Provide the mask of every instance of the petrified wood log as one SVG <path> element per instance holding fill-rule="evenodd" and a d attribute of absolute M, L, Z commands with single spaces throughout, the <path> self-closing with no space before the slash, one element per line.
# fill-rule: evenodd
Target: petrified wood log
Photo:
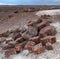
<path fill-rule="evenodd" d="M 55 30 L 54 26 L 47 26 L 43 28 L 42 28 L 39 33 L 40 37 L 50 36 L 51 35 L 52 36 L 56 34 L 56 28 Z"/>
<path fill-rule="evenodd" d="M 52 44 L 56 42 L 56 36 L 47 36 L 45 37 L 40 39 L 42 44 L 45 45 L 46 45 L 47 42 L 53 43 Z"/>

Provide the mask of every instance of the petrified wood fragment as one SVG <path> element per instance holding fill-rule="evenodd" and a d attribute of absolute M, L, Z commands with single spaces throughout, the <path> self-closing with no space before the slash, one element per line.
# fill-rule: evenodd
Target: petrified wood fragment
<path fill-rule="evenodd" d="M 22 45 L 18 44 L 16 44 L 15 47 L 16 53 L 20 53 L 20 52 L 22 49 Z"/>
<path fill-rule="evenodd" d="M 42 28 L 39 33 L 40 36 L 43 37 L 51 35 L 52 36 L 56 34 L 56 29 L 52 26 L 47 26 L 43 28 Z"/>
<path fill-rule="evenodd" d="M 36 45 L 35 45 L 32 50 L 33 50 L 33 53 L 38 54 L 44 52 L 45 49 L 44 48 L 42 44 L 40 43 Z"/>
<path fill-rule="evenodd" d="M 51 43 L 49 42 L 47 42 L 45 47 L 46 47 L 47 50 L 53 50 L 53 47 Z"/>
<path fill-rule="evenodd" d="M 40 37 L 38 36 L 34 37 L 33 36 L 30 40 L 34 41 L 36 44 L 40 43 Z"/>
<path fill-rule="evenodd" d="M 56 42 L 56 36 L 47 36 L 45 37 L 40 39 L 42 44 L 45 45 L 46 45 L 47 42 L 54 43 Z"/>
<path fill-rule="evenodd" d="M 28 41 L 26 45 L 25 46 L 26 49 L 31 50 L 32 50 L 32 48 L 35 44 L 36 43 L 32 41 Z"/>

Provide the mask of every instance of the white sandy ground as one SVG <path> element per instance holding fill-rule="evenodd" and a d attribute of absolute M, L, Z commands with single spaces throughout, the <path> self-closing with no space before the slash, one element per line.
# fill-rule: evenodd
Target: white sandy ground
<path fill-rule="evenodd" d="M 60 59 L 60 23 L 58 22 L 55 23 L 52 23 L 51 25 L 56 27 L 57 33 L 56 35 L 57 41 L 54 45 L 53 43 L 54 50 L 47 51 L 47 50 L 43 53 L 36 55 L 35 55 L 31 53 L 30 55 L 28 50 L 25 50 L 19 54 L 10 56 L 9 58 L 4 58 L 2 54 L 0 55 L 0 59 Z M 1 56 L 2 56 L 2 57 L 1 58 Z"/>
<path fill-rule="evenodd" d="M 47 15 L 53 15 L 60 14 L 60 9 L 56 9 L 52 10 L 45 10 L 39 11 L 35 14 L 39 16 L 42 15 L 46 14 Z"/>

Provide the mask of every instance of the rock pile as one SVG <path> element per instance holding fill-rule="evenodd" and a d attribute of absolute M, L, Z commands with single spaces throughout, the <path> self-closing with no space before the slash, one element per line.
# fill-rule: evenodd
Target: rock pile
<path fill-rule="evenodd" d="M 35 54 L 39 54 L 45 51 L 45 49 L 49 50 L 53 50 L 53 45 L 52 44 L 56 42 L 56 38 L 55 34 L 56 36 L 56 31 L 55 27 L 54 27 L 49 24 L 53 21 L 49 20 L 50 16 L 51 15 L 44 15 L 39 18 L 35 20 L 31 21 L 29 21 L 27 27 L 29 27 L 25 29 L 24 27 L 24 29 L 20 29 L 18 28 L 14 30 L 8 31 L 10 30 L 6 31 L 0 32 L 0 46 L 4 51 L 5 49 L 5 56 L 8 57 L 13 54 L 20 53 L 22 50 L 27 49 Z"/>

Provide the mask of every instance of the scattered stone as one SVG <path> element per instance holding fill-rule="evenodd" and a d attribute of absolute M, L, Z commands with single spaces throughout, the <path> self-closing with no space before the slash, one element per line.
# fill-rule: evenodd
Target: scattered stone
<path fill-rule="evenodd" d="M 41 43 L 38 44 L 33 47 L 33 53 L 38 54 L 44 52 L 45 49 L 44 48 Z"/>
<path fill-rule="evenodd" d="M 46 42 L 46 46 L 45 46 L 47 50 L 53 50 L 53 48 L 52 44 L 48 42 L 47 44 Z"/>
<path fill-rule="evenodd" d="M 56 35 L 56 29 L 52 26 L 47 26 L 43 28 L 42 28 L 39 33 L 40 37 L 50 36 L 51 34 L 51 36 Z"/>
<path fill-rule="evenodd" d="M 45 37 L 40 39 L 42 44 L 45 45 L 46 45 L 47 42 L 53 43 L 52 44 L 56 42 L 56 36 L 47 36 Z"/>
<path fill-rule="evenodd" d="M 32 50 L 32 47 L 36 44 L 32 41 L 28 41 L 26 45 L 25 46 L 26 49 L 31 50 Z"/>
<path fill-rule="evenodd" d="M 22 46 L 20 44 L 16 44 L 15 47 L 16 53 L 20 53 L 22 49 Z"/>
<path fill-rule="evenodd" d="M 30 40 L 34 41 L 36 44 L 40 43 L 40 39 L 39 36 L 35 36 L 37 37 L 32 37 Z"/>

